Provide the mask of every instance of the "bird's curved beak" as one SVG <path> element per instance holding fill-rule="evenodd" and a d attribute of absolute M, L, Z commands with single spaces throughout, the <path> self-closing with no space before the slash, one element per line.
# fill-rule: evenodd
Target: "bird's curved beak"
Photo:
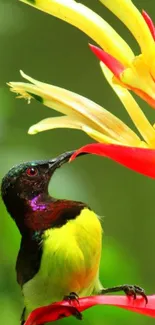
<path fill-rule="evenodd" d="M 61 167 L 64 163 L 68 162 L 71 157 L 75 152 L 77 150 L 72 150 L 74 151 L 69 151 L 62 154 L 57 157 L 52 159 L 48 161 L 50 173 L 52 174 L 56 169 Z M 86 154 L 84 153 L 80 154 L 82 155 Z"/>
<path fill-rule="evenodd" d="M 62 154 L 57 157 L 52 159 L 48 161 L 49 165 L 49 169 L 52 171 L 53 171 L 58 168 L 62 166 L 64 163 L 68 162 L 71 157 L 75 151 L 74 149 L 73 151 L 69 151 Z"/>

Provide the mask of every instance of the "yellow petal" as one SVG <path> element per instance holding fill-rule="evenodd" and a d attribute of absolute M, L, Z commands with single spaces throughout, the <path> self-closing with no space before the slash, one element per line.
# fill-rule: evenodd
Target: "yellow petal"
<path fill-rule="evenodd" d="M 139 139 L 137 135 L 119 119 L 99 105 L 88 99 L 70 91 L 54 86 L 42 83 L 22 73 L 22 74 L 27 80 L 32 81 L 34 85 L 27 83 L 19 83 L 13 82 L 9 83 L 11 90 L 26 98 L 30 99 L 31 97 L 37 99 L 45 105 L 60 112 L 73 118 L 77 121 L 81 122 L 85 125 L 102 133 L 124 144 L 128 144 L 135 145 L 139 143 Z"/>
<path fill-rule="evenodd" d="M 113 82 L 113 75 L 109 69 L 101 62 L 100 63 L 101 68 L 108 82 L 119 98 L 123 104 L 133 122 L 146 142 L 148 143 L 150 147 L 155 147 L 155 131 L 154 129 L 147 119 L 137 103 L 134 99 L 133 97 L 128 90 L 118 85 Z"/>
<path fill-rule="evenodd" d="M 123 71 L 120 76 L 120 80 L 125 84 L 130 86 L 133 88 L 142 90 L 143 93 L 148 95 L 150 98 L 155 99 L 155 84 L 153 79 L 151 75 L 148 67 L 145 63 L 143 59 L 143 55 L 139 55 L 138 57 L 135 57 L 131 68 L 128 68 Z"/>
<path fill-rule="evenodd" d="M 90 37 L 99 45 L 106 51 L 111 54 L 119 60 L 126 66 L 129 64 L 134 57 L 134 55 L 132 51 L 128 45 L 115 31 L 109 24 L 98 15 L 94 12 L 82 4 L 78 3 L 73 0 L 37 0 L 33 1 L 23 0 L 19 0 L 25 3 L 45 12 L 50 14 L 67 22 L 81 30 L 85 33 Z"/>
<path fill-rule="evenodd" d="M 84 126 L 83 125 L 82 130 L 92 138 L 98 142 L 102 143 L 117 144 L 121 145 L 122 143 L 111 138 L 97 131 L 86 126 Z"/>
<path fill-rule="evenodd" d="M 103 4 L 117 16 L 127 27 L 131 32 L 137 41 L 141 49 L 141 51 L 144 55 L 146 61 L 149 66 L 151 65 L 150 59 L 154 59 L 155 53 L 155 47 L 153 38 L 147 25 L 144 19 L 141 14 L 138 10 L 134 5 L 131 0 L 100 0 Z"/>
<path fill-rule="evenodd" d="M 79 104 L 76 105 L 76 101 L 72 102 L 71 92 L 61 88 L 49 85 L 48 86 L 46 92 L 44 87 L 40 88 L 37 86 L 28 83 L 16 82 L 11 82 L 8 84 L 11 88 L 11 92 L 12 91 L 18 94 L 18 98 L 23 98 L 28 99 L 29 103 L 31 99 L 35 99 L 46 106 L 55 110 L 63 114 L 68 115 L 80 121 L 87 121 L 87 117 L 84 116 L 85 112 L 82 106 L 81 108 Z M 49 92 L 49 88 L 50 86 L 50 90 Z M 93 121 L 92 124 L 94 125 Z M 91 125 L 91 120 L 90 123 Z"/>
<path fill-rule="evenodd" d="M 35 134 L 44 131 L 52 129 L 61 128 L 78 129 L 82 129 L 83 124 L 79 122 L 74 119 L 67 116 L 61 116 L 59 117 L 47 118 L 34 125 L 29 128 L 28 133 L 31 134 Z"/>
<path fill-rule="evenodd" d="M 105 135 L 86 126 L 84 126 L 83 125 L 82 130 L 86 133 L 92 138 L 98 142 L 100 143 L 104 143 L 113 144 L 122 145 L 122 143 L 118 141 L 116 141 Z M 144 148 L 148 148 L 148 146 L 144 141 L 140 141 L 138 147 Z M 132 146 L 130 145 L 125 145 L 128 146 Z"/>

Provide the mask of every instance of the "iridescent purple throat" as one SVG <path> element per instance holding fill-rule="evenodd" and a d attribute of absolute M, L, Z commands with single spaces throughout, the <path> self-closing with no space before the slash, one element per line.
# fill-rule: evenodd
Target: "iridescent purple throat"
<path fill-rule="evenodd" d="M 36 197 L 29 201 L 30 206 L 32 209 L 32 211 L 45 211 L 46 209 L 46 205 L 45 203 L 37 202 L 39 201 L 39 197 L 41 196 L 36 196 Z"/>

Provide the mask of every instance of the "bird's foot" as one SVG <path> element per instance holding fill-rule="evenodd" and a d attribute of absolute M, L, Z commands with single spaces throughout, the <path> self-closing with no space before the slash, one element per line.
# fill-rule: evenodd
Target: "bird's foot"
<path fill-rule="evenodd" d="M 124 291 L 124 293 L 128 296 L 132 296 L 135 300 L 137 296 L 138 295 L 142 296 L 145 300 L 146 304 L 148 303 L 148 299 L 145 293 L 144 289 L 136 285 L 130 285 L 124 284 L 126 285 L 122 285 L 110 288 L 102 289 L 100 293 L 101 294 L 112 293 L 117 292 Z"/>
<path fill-rule="evenodd" d="M 127 296 L 132 296 L 135 300 L 138 294 L 139 295 L 144 298 L 144 299 L 147 305 L 148 301 L 148 299 L 145 293 L 145 290 L 139 286 L 135 285 L 124 285 L 123 291 L 124 291 Z"/>
<path fill-rule="evenodd" d="M 65 296 L 64 299 L 65 300 L 69 301 L 70 303 L 73 302 L 77 302 L 79 305 L 79 297 L 75 292 L 71 292 L 70 294 Z"/>
<path fill-rule="evenodd" d="M 75 306 L 75 304 L 76 302 L 79 306 L 79 296 L 74 292 L 72 292 L 68 295 L 64 296 L 64 300 L 68 301 L 70 305 L 71 305 L 75 308 L 75 312 L 73 316 L 75 316 L 77 319 L 82 320 L 82 312 L 81 314 Z"/>

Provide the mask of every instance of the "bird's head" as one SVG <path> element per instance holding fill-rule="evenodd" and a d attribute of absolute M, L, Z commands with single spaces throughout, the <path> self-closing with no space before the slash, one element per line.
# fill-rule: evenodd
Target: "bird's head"
<path fill-rule="evenodd" d="M 1 191 L 2 197 L 8 211 L 14 220 L 18 220 L 22 218 L 21 214 L 22 215 L 26 213 L 28 209 L 32 208 L 32 210 L 37 209 L 37 204 L 35 199 L 39 200 L 43 202 L 44 198 L 48 199 L 48 186 L 51 178 L 56 169 L 60 167 L 69 160 L 74 151 L 70 151 L 72 152 L 67 152 L 53 159 L 49 160 L 27 162 L 14 167 L 5 175 L 2 181 L 1 187 Z"/>
<path fill-rule="evenodd" d="M 5 176 L 2 181 L 1 189 L 2 197 L 7 206 L 6 198 L 17 196 L 22 199 L 32 199 L 38 195 L 44 193 L 48 193 L 48 187 L 51 177 L 56 169 L 60 167 L 66 162 L 68 161 L 73 153 L 73 151 L 67 152 L 55 158 L 50 160 L 46 160 L 27 162 L 16 166 L 11 169 Z"/>

